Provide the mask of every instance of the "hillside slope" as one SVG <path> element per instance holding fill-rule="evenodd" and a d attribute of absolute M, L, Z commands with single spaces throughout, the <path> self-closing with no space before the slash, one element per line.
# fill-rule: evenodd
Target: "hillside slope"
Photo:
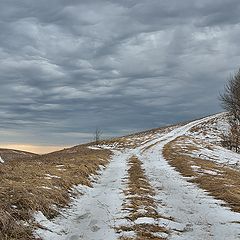
<path fill-rule="evenodd" d="M 93 188 L 79 185 L 76 189 L 83 194 L 73 200 L 71 207 L 64 209 L 58 217 L 51 219 L 47 218 L 45 214 L 40 211 L 35 213 L 35 221 L 42 226 L 35 231 L 35 236 L 48 240 L 75 239 L 82 239 L 95 240 L 106 239 L 110 240 L 119 239 L 194 239 L 198 240 L 207 239 L 240 239 L 240 195 L 239 188 L 240 182 L 239 155 L 220 147 L 219 137 L 222 131 L 226 131 L 225 114 L 218 114 L 188 123 L 152 130 L 137 134 L 102 142 L 101 144 L 88 146 L 89 150 L 100 151 L 111 150 L 113 154 L 110 162 L 97 179 L 93 179 Z"/>
<path fill-rule="evenodd" d="M 29 158 L 32 158 L 38 156 L 38 154 L 28 152 L 24 151 L 16 150 L 12 149 L 8 149 L 0 148 L 0 162 L 2 163 L 6 161 L 13 160 Z"/>
<path fill-rule="evenodd" d="M 82 145 L 49 154 L 36 156 L 31 158 L 27 155 L 14 161 L 5 161 L 4 164 L 0 164 L 0 239 L 9 240 L 29 240 L 34 238 L 32 232 L 37 225 L 32 218 L 34 212 L 40 211 L 49 218 L 56 216 L 61 208 L 68 205 L 72 197 L 80 193 L 73 187 L 79 185 L 92 186 L 91 180 L 95 174 L 107 164 L 112 154 L 109 150 L 96 150 L 90 149 L 86 146 Z M 3 158 L 7 156 L 3 154 Z"/>

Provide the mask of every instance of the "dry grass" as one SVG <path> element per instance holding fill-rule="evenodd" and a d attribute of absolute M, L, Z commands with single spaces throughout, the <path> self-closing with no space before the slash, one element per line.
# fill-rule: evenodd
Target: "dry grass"
<path fill-rule="evenodd" d="M 38 156 L 38 154 L 36 154 L 24 151 L 9 149 L 0 148 L 0 154 L 1 158 L 5 161 L 15 160 L 17 159 L 21 159 L 32 158 Z"/>
<path fill-rule="evenodd" d="M 126 201 L 123 206 L 123 210 L 128 211 L 128 216 L 125 217 L 132 223 L 128 226 L 121 226 L 116 229 L 117 233 L 122 233 L 132 231 L 136 232 L 136 238 L 130 238 L 123 237 L 119 238 L 124 240 L 131 239 L 141 240 L 146 239 L 152 239 L 161 240 L 165 238 L 155 237 L 153 233 L 168 233 L 167 229 L 154 223 L 150 224 L 137 224 L 133 222 L 142 217 L 148 217 L 156 220 L 162 218 L 157 211 L 157 205 L 154 198 L 155 192 L 144 173 L 141 161 L 136 157 L 131 157 L 129 161 L 128 177 L 127 181 L 128 189 L 124 192 L 126 197 Z"/>
<path fill-rule="evenodd" d="M 53 153 L 40 156 L 30 159 L 20 159 L 16 161 L 10 161 L 0 166 L 0 240 L 24 240 L 33 239 L 32 230 L 34 226 L 34 222 L 32 219 L 32 214 L 37 211 L 42 211 L 46 217 L 51 218 L 58 214 L 57 208 L 66 206 L 70 201 L 70 194 L 75 194 L 71 187 L 80 184 L 91 186 L 89 178 L 90 174 L 96 174 L 99 169 L 100 165 L 107 165 L 111 152 L 107 150 L 94 150 L 87 148 L 87 144 L 60 151 Z"/>
<path fill-rule="evenodd" d="M 157 128 L 137 133 L 136 133 L 121 137 L 118 137 L 106 140 L 99 141 L 99 145 L 107 145 L 117 149 L 131 149 L 136 148 L 153 140 L 159 137 L 159 134 L 166 134 L 175 128 L 183 125 L 186 123 L 180 123 L 180 124 Z"/>
<path fill-rule="evenodd" d="M 195 177 L 189 181 L 193 182 L 197 184 L 202 188 L 206 190 L 213 196 L 218 199 L 225 201 L 229 207 L 236 212 L 240 212 L 240 171 L 224 166 L 212 161 L 194 157 L 188 156 L 186 154 L 187 152 L 190 153 L 194 150 L 196 150 L 196 146 L 189 146 L 189 144 L 184 144 L 188 138 L 186 136 L 182 136 L 167 144 L 164 149 L 164 156 L 170 163 L 173 166 L 184 176 L 189 177 Z M 215 171 L 216 175 L 209 174 L 207 171 Z M 198 170 L 197 171 L 192 168 L 192 166 L 197 166 Z"/>

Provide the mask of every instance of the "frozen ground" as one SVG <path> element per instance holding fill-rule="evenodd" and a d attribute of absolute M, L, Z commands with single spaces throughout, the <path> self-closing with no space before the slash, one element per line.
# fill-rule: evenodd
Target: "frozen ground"
<path fill-rule="evenodd" d="M 232 151 L 226 149 L 220 146 L 211 146 L 211 148 L 210 149 L 202 147 L 201 144 L 198 144 L 197 147 L 199 149 L 191 151 L 191 153 L 187 154 L 193 157 L 201 157 L 201 159 L 203 159 L 213 161 L 229 166 L 236 168 L 240 168 L 240 158 L 239 154 Z M 196 145 L 196 143 L 192 142 L 189 143 L 192 145 Z"/>
<path fill-rule="evenodd" d="M 46 240 L 112 240 L 120 238 L 113 228 L 123 223 L 127 224 L 125 217 L 126 213 L 122 209 L 122 204 L 125 198 L 123 191 L 126 187 L 124 180 L 127 176 L 127 163 L 129 158 L 135 155 L 141 160 L 145 173 L 156 193 L 155 197 L 158 204 L 158 208 L 159 214 L 164 217 L 153 221 L 168 229 L 167 239 L 206 240 L 210 239 L 217 240 L 229 240 L 240 239 L 240 214 L 233 212 L 228 209 L 221 206 L 221 201 L 216 200 L 195 185 L 190 183 L 170 166 L 164 158 L 162 154 L 163 146 L 176 138 L 185 134 L 191 127 L 201 124 L 214 118 L 215 116 L 200 120 L 175 128 L 171 132 L 155 134 L 151 141 L 146 141 L 146 137 L 143 138 L 143 144 L 133 149 L 127 149 L 120 151 L 115 151 L 115 154 L 107 168 L 102 173 L 97 181 L 92 188 L 78 186 L 79 190 L 85 194 L 74 200 L 71 207 L 62 211 L 61 215 L 51 221 L 47 220 L 40 212 L 35 214 L 35 219 L 45 228 L 36 230 L 37 235 Z M 146 217 L 141 217 L 135 221 L 135 224 L 150 224 L 153 220 Z M 132 232 L 128 234 L 135 236 Z"/>
<path fill-rule="evenodd" d="M 228 209 L 221 206 L 221 201 L 217 201 L 200 189 L 195 185 L 190 183 L 170 166 L 162 156 L 162 150 L 165 144 L 178 135 L 182 135 L 187 130 L 186 126 L 181 128 L 182 130 L 177 133 L 172 132 L 168 134 L 168 138 L 164 137 L 164 141 L 161 142 L 145 152 L 138 155 L 145 167 L 146 173 L 154 187 L 159 190 L 156 197 L 159 203 L 159 211 L 161 215 L 171 217 L 174 219 L 173 221 L 160 219 L 159 223 L 169 228 L 170 232 L 168 239 L 186 239 L 190 240 L 199 239 L 214 239 L 218 240 L 225 239 L 240 239 L 240 224 L 235 222 L 240 221 L 240 214 L 232 212 Z"/>
<path fill-rule="evenodd" d="M 78 190 L 84 194 L 77 199 L 73 200 L 72 207 L 62 211 L 61 216 L 55 219 L 51 222 L 44 217 L 40 212 L 35 214 L 36 220 L 48 230 L 38 229 L 36 233 L 44 239 L 55 240 L 61 240 L 65 239 L 74 240 L 82 239 L 95 240 L 109 240 L 118 239 L 113 228 L 115 225 L 116 218 L 121 218 L 121 205 L 124 197 L 122 193 L 123 184 L 122 180 L 125 174 L 126 168 L 126 160 L 129 156 L 129 153 L 119 152 L 115 152 L 115 155 L 106 170 L 102 172 L 101 178 L 97 182 L 93 184 L 93 188 L 79 186 Z"/>

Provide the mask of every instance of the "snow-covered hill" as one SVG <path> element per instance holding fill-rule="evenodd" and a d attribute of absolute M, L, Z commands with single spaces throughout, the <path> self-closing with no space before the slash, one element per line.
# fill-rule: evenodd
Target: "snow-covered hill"
<path fill-rule="evenodd" d="M 195 157 L 200 157 L 200 158 L 216 162 L 221 164 L 224 166 L 228 166 L 234 168 L 240 168 L 240 155 L 232 151 L 228 150 L 221 145 L 222 138 L 221 137 L 222 134 L 225 134 L 228 129 L 227 118 L 227 113 L 222 113 L 218 114 L 211 119 L 200 124 L 194 127 L 188 131 L 185 135 L 184 141 L 179 140 L 177 144 L 178 144 L 183 148 L 188 149 L 186 154 Z"/>
<path fill-rule="evenodd" d="M 102 144 L 89 146 L 91 150 L 111 149 L 114 154 L 108 166 L 101 172 L 98 179 L 94 178 L 93 187 L 80 186 L 76 188 L 84 194 L 73 200 L 71 207 L 64 209 L 58 217 L 51 220 L 47 219 L 40 211 L 35 214 L 35 219 L 42 227 L 36 230 L 35 235 L 47 240 L 84 239 L 92 240 L 139 239 L 169 239 L 200 240 L 214 239 L 218 240 L 229 239 L 240 239 L 240 197 L 239 186 L 240 172 L 238 168 L 239 155 L 220 147 L 220 135 L 227 127 L 224 114 L 218 114 L 185 124 L 181 124 L 173 126 L 149 131 L 104 142 Z"/>

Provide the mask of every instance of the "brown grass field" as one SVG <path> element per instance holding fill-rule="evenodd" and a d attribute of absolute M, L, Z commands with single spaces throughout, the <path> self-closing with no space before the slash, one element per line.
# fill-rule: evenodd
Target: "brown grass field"
<path fill-rule="evenodd" d="M 52 218 L 58 214 L 58 208 L 66 206 L 70 203 L 70 196 L 77 193 L 73 191 L 73 187 L 80 184 L 91 186 L 89 176 L 93 174 L 97 174 L 100 165 L 106 165 L 110 158 L 111 152 L 107 150 L 94 150 L 87 148 L 87 144 L 68 149 L 32 158 L 20 159 L 13 161 L 9 161 L 0 165 L 0 240 L 27 240 L 34 239 L 32 231 L 35 226 L 34 220 L 32 218 L 32 214 L 37 211 L 42 211 L 45 216 Z"/>
<path fill-rule="evenodd" d="M 199 186 L 209 192 L 209 194 L 213 196 L 218 199 L 225 201 L 227 206 L 228 206 L 233 210 L 240 213 L 240 172 L 237 170 L 230 167 L 219 164 L 213 161 L 203 159 L 189 156 L 185 155 L 196 149 L 196 146 L 183 145 L 185 141 L 186 142 L 188 137 L 182 136 L 173 141 L 166 145 L 163 152 L 165 159 L 167 159 L 171 165 L 175 167 L 183 176 L 188 177 L 194 177 L 190 181 L 197 184 Z M 209 174 L 204 171 L 213 171 L 219 174 L 214 175 Z M 200 171 L 194 171 L 191 166 L 197 166 Z M 207 147 L 212 147 L 210 146 L 204 146 Z"/>

